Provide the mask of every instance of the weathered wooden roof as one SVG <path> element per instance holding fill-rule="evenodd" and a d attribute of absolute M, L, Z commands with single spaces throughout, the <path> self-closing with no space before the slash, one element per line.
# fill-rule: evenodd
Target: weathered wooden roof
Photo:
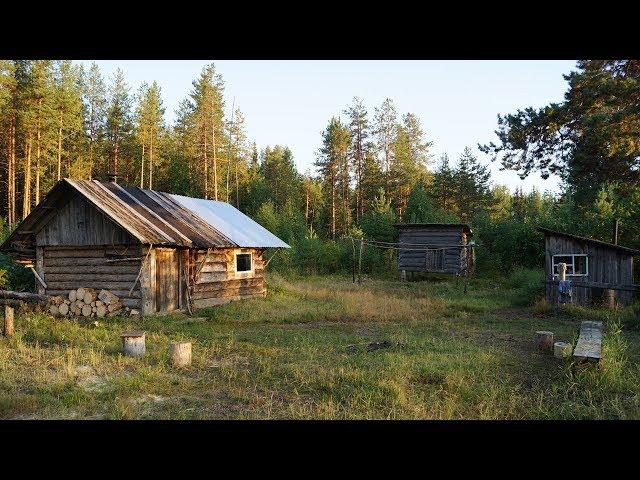
<path fill-rule="evenodd" d="M 443 229 L 462 230 L 469 235 L 473 235 L 472 229 L 468 224 L 456 223 L 403 223 L 401 224 L 394 224 L 394 227 L 401 229 L 415 229 L 434 230 Z"/>
<path fill-rule="evenodd" d="M 538 227 L 538 230 L 542 232 L 547 236 L 558 236 L 572 239 L 580 242 L 584 242 L 593 244 L 598 246 L 615 250 L 623 252 L 632 255 L 640 255 L 640 251 L 626 247 L 602 241 L 595 239 L 557 231 L 542 227 Z"/>
<path fill-rule="evenodd" d="M 289 248 L 287 244 L 232 206 L 226 203 L 171 195 L 166 193 L 98 181 L 63 179 L 57 183 L 45 197 L 19 225 L 0 247 L 0 250 L 27 251 L 33 248 L 36 233 L 56 214 L 60 202 L 70 198 L 75 193 L 79 194 L 114 222 L 144 244 L 209 248 L 218 247 L 238 247 L 259 248 L 274 247 Z M 211 212 L 224 211 L 224 221 L 216 222 L 216 215 L 203 213 L 203 208 Z M 196 206 L 192 206 L 187 200 L 194 200 Z M 238 231 L 245 231 L 243 236 Z"/>

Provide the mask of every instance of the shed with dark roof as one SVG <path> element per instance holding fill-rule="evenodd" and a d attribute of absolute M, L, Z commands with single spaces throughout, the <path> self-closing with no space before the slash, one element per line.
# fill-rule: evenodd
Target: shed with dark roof
<path fill-rule="evenodd" d="M 266 248 L 290 248 L 287 244 L 228 203 L 194 198 L 97 181 L 63 179 L 57 183 L 45 197 L 17 227 L 1 246 L 0 250 L 11 252 L 17 261 L 35 263 L 35 270 L 42 281 L 37 283 L 39 293 L 66 295 L 70 289 L 82 287 L 110 290 L 132 308 L 140 308 L 144 315 L 217 305 L 238 299 L 266 295 L 263 254 Z"/>
<path fill-rule="evenodd" d="M 473 268 L 473 244 L 471 240 L 473 233 L 469 225 L 465 224 L 421 223 L 394 224 L 399 232 L 398 270 L 406 272 L 435 272 L 459 275 L 472 273 Z"/>
<path fill-rule="evenodd" d="M 572 285 L 572 301 L 581 305 L 602 304 L 609 306 L 631 304 L 633 291 L 637 289 L 633 282 L 633 257 L 640 254 L 640 251 L 612 243 L 545 228 L 538 228 L 545 236 L 545 258 L 546 298 L 548 302 L 555 304 L 558 300 L 559 263 L 567 264 L 566 276 Z"/>

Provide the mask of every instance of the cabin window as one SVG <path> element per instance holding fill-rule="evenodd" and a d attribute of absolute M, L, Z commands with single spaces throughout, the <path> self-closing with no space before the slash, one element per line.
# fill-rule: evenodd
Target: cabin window
<path fill-rule="evenodd" d="M 245 272 L 250 272 L 252 269 L 252 253 L 236 253 L 235 257 L 236 269 L 236 273 Z"/>
<path fill-rule="evenodd" d="M 554 276 L 559 276 L 559 263 L 566 263 L 567 267 L 566 276 L 588 276 L 588 258 L 587 254 L 560 254 L 558 255 L 553 255 L 552 259 L 553 263 L 553 272 Z"/>

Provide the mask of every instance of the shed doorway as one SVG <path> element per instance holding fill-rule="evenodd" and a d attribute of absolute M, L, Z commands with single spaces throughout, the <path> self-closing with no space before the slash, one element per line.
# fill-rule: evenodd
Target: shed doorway
<path fill-rule="evenodd" d="M 178 287 L 180 279 L 180 269 L 179 254 L 176 249 L 168 248 L 156 248 L 156 312 L 166 312 L 175 310 L 179 308 L 179 291 Z"/>

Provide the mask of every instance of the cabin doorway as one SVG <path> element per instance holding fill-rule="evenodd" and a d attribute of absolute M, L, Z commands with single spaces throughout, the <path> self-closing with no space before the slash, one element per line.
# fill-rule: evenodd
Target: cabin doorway
<path fill-rule="evenodd" d="M 156 312 L 163 312 L 172 311 L 179 308 L 180 263 L 179 260 L 179 253 L 176 249 L 166 248 L 156 248 Z"/>

